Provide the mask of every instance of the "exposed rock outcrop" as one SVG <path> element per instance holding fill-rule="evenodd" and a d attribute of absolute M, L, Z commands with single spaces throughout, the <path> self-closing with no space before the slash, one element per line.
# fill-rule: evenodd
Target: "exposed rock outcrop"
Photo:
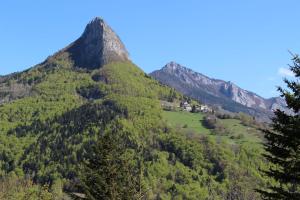
<path fill-rule="evenodd" d="M 194 71 L 179 64 L 174 62 L 170 62 L 164 66 L 161 70 L 154 71 L 150 75 L 161 82 L 174 88 L 187 95 L 197 99 L 207 104 L 224 107 L 223 108 L 232 112 L 244 112 L 256 117 L 263 118 L 266 122 L 272 115 L 274 109 L 279 109 L 287 111 L 285 112 L 290 112 L 290 110 L 286 108 L 286 104 L 282 98 L 278 97 L 266 99 L 252 92 L 242 89 L 235 84 L 229 81 L 229 82 L 217 79 L 210 78 L 200 73 Z"/>
<path fill-rule="evenodd" d="M 129 57 L 128 53 L 124 45 L 116 33 L 105 23 L 103 19 L 96 17 L 87 25 L 84 32 L 80 38 L 63 50 L 69 53 L 76 67 L 91 69 L 99 68 L 108 63 L 118 61 L 128 61 Z"/>

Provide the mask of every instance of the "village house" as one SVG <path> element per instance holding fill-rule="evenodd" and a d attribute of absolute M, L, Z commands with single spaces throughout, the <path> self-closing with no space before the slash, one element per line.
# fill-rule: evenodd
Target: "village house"
<path fill-rule="evenodd" d="M 200 112 L 207 113 L 212 112 L 212 108 L 211 108 L 206 105 L 200 105 L 199 110 L 200 108 Z"/>
<path fill-rule="evenodd" d="M 209 113 L 213 112 L 212 108 L 209 107 L 209 106 L 202 104 L 204 105 L 195 105 L 193 106 L 186 101 L 184 101 L 180 103 L 180 107 L 185 111 L 190 112 L 196 112 Z"/>
<path fill-rule="evenodd" d="M 192 111 L 192 107 L 186 100 L 185 102 L 181 102 L 180 105 L 181 109 L 182 107 L 184 111 L 191 112 Z"/>

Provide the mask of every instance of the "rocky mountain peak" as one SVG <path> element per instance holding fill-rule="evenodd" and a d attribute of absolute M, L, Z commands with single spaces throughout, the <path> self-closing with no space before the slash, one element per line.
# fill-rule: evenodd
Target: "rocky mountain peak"
<path fill-rule="evenodd" d="M 179 64 L 173 61 L 172 61 L 168 63 L 161 69 L 168 71 L 169 71 L 177 70 L 183 67 Z"/>
<path fill-rule="evenodd" d="M 169 73 L 175 73 L 179 75 L 182 74 L 186 73 L 190 73 L 192 70 L 176 62 L 172 61 L 168 63 L 161 69 Z"/>
<path fill-rule="evenodd" d="M 250 91 L 244 90 L 234 83 L 230 81 L 227 81 L 211 78 L 193 70 L 183 66 L 175 62 L 168 62 L 161 70 L 157 70 L 149 74 L 159 81 L 176 89 L 186 95 L 192 97 L 210 105 L 219 106 L 226 110 L 233 112 L 244 112 L 259 118 L 265 121 L 268 121 L 270 116 L 273 116 L 273 110 L 278 108 L 287 112 L 289 112 L 283 100 L 278 98 L 266 99 Z"/>
<path fill-rule="evenodd" d="M 118 61 L 129 61 L 129 56 L 127 50 L 122 42 L 119 37 L 103 19 L 96 17 L 87 25 L 83 33 L 79 39 L 78 39 L 68 47 L 67 46 L 66 51 L 70 53 L 76 67 L 92 69 L 99 68 L 108 63 Z"/>
<path fill-rule="evenodd" d="M 83 37 L 87 39 L 101 39 L 103 32 L 104 27 L 107 26 L 103 19 L 98 17 L 96 17 L 88 23 L 86 27 L 82 36 Z"/>

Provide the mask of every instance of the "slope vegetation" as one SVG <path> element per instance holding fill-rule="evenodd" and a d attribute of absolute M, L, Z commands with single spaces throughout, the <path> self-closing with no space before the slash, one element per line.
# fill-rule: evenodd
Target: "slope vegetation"
<path fill-rule="evenodd" d="M 64 193 L 76 192 L 82 163 L 94 152 L 91 146 L 105 134 L 114 134 L 123 135 L 126 146 L 126 158 L 135 165 L 139 165 L 141 170 L 141 180 L 146 199 L 259 199 L 253 189 L 267 182 L 258 173 L 259 168 L 267 167 L 260 155 L 261 149 L 242 142 L 232 143 L 209 136 L 210 131 L 203 127 L 194 126 L 195 134 L 191 134 L 177 127 L 161 108 L 161 101 L 179 102 L 186 98 L 171 88 L 163 85 L 151 78 L 130 61 L 112 61 L 100 67 L 77 66 L 69 52 L 62 50 L 42 63 L 26 71 L 8 76 L 1 80 L 1 88 L 6 88 L 5 99 L 0 107 L 0 171 L 3 185 L 10 182 L 6 180 L 17 176 L 20 180 L 30 177 L 37 186 L 32 187 L 28 192 L 41 185 L 48 185 L 49 189 L 41 189 L 45 193 L 64 189 Z M 20 189 L 16 193 L 13 186 L 6 191 L 0 191 L 9 199 L 16 199 L 15 195 L 24 198 L 29 194 Z M 26 89 L 24 93 L 19 93 L 15 96 L 11 91 L 14 84 Z M 63 193 L 56 193 L 51 199 L 63 199 Z M 206 134 L 197 134 L 198 128 L 200 132 L 206 130 Z M 182 112 L 177 116 L 186 117 Z M 13 196 L 7 195 L 13 193 Z"/>

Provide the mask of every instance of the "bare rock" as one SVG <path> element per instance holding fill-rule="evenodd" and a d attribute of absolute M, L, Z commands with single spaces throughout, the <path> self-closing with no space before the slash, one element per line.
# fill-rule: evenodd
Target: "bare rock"
<path fill-rule="evenodd" d="M 64 51 L 67 51 L 70 55 L 76 67 L 91 69 L 101 68 L 102 66 L 111 62 L 125 61 L 129 61 L 129 56 L 127 51 L 124 45 L 116 33 L 105 23 L 103 19 L 96 17 L 86 27 L 84 32 L 80 38 L 66 48 Z"/>

